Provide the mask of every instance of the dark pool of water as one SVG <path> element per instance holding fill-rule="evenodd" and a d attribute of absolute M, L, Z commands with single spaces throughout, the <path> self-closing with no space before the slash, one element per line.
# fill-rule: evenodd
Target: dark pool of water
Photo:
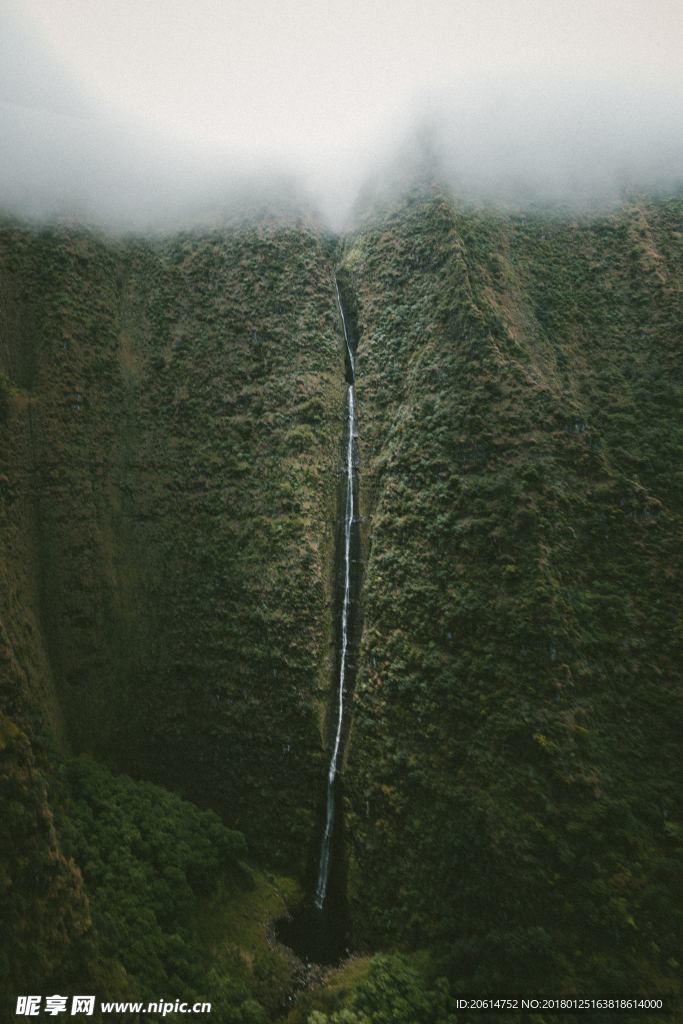
<path fill-rule="evenodd" d="M 341 914 L 333 909 L 320 910 L 313 905 L 304 905 L 296 910 L 291 916 L 278 919 L 275 923 L 275 932 L 279 941 L 290 948 L 302 961 L 324 965 L 335 965 L 350 954 L 346 922 Z"/>

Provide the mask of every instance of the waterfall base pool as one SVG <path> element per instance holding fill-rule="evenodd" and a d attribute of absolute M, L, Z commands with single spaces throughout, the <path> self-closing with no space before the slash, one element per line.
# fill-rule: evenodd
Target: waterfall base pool
<path fill-rule="evenodd" d="M 316 868 L 315 859 L 316 845 L 312 844 L 304 891 L 310 894 L 299 905 L 292 908 L 291 913 L 274 921 L 274 929 L 278 941 L 291 949 L 302 962 L 314 965 L 329 966 L 337 964 L 351 953 L 352 924 L 347 894 L 348 853 L 346 849 L 343 788 L 342 780 L 338 777 L 336 783 L 337 826 L 334 831 L 330 853 L 329 878 L 326 898 L 322 910 L 316 906 L 313 894 L 313 882 Z M 324 807 L 320 807 L 320 819 L 324 811 Z"/>
<path fill-rule="evenodd" d="M 328 966 L 336 964 L 350 954 L 347 923 L 344 916 L 326 906 L 322 911 L 310 903 L 302 906 L 289 917 L 278 919 L 275 923 L 275 932 L 279 941 L 291 949 L 299 959 L 305 962 Z"/>

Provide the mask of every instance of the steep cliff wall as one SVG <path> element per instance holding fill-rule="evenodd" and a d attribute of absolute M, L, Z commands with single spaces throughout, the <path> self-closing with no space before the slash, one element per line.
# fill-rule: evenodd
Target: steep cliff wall
<path fill-rule="evenodd" d="M 273 860 L 299 865 L 314 837 L 314 816 L 322 779 L 321 720 L 330 685 L 330 592 L 337 457 L 343 401 L 343 345 L 330 266 L 317 231 L 304 224 L 265 221 L 231 231 L 181 236 L 161 242 L 112 241 L 68 228 L 34 232 L 7 225 L 0 236 L 4 394 L 2 510 L 7 557 L 2 577 L 4 627 L 15 665 L 12 713 L 24 724 L 37 714 L 50 741 L 103 756 L 116 766 L 176 787 L 248 832 L 251 848 Z"/>
<path fill-rule="evenodd" d="M 357 394 L 364 577 L 362 642 L 345 769 L 351 901 L 356 938 L 371 947 L 430 948 L 457 990 L 667 991 L 675 982 L 680 923 L 670 897 L 680 860 L 675 843 L 676 692 L 680 685 L 682 436 L 680 356 L 683 214 L 681 201 L 638 202 L 597 218 L 503 214 L 459 208 L 438 191 L 413 195 L 371 215 L 345 244 L 341 276 L 358 331 Z M 104 977 L 126 968 L 120 991 L 144 982 L 136 934 L 125 951 L 112 940 L 131 907 L 107 907 L 111 834 L 126 831 L 110 863 L 137 875 L 142 901 L 155 845 L 135 839 L 156 800 L 178 821 L 160 843 L 164 858 L 197 831 L 197 810 L 90 766 L 55 768 L 55 757 L 89 751 L 115 768 L 179 791 L 243 831 L 256 855 L 299 873 L 320 839 L 315 826 L 325 778 L 324 723 L 330 693 L 335 519 L 344 398 L 344 350 L 330 261 L 319 233 L 305 222 L 265 220 L 238 229 L 159 240 L 113 240 L 69 228 L 35 231 L 5 223 L 0 234 L 0 693 L 3 709 L 0 778 L 16 817 L 1 835 L 3 880 L 17 923 L 25 913 L 41 916 L 36 962 L 63 978 L 108 934 Z M 196 864 L 218 864 L 227 839 L 214 822 L 215 846 L 182 849 L 183 900 L 202 890 Z M 177 947 L 168 911 L 179 875 L 170 869 L 156 927 L 159 949 Z M 199 937 L 183 946 L 188 984 L 203 970 Z M 254 979 L 238 953 L 239 1001 L 248 1001 Z M 61 802 L 62 840 L 50 814 L 50 777 Z M 102 800 L 109 811 L 91 844 L 88 821 Z M 222 925 L 211 940 L 221 956 Z"/>
<path fill-rule="evenodd" d="M 352 862 L 351 892 L 358 935 L 380 944 L 395 941 L 437 947 L 461 988 L 568 989 L 673 985 L 679 918 L 668 903 L 675 863 L 676 691 L 680 689 L 681 510 L 682 398 L 680 368 L 683 207 L 678 202 L 637 203 L 598 218 L 496 214 L 458 209 L 437 191 L 375 213 L 347 244 L 344 265 L 356 295 L 359 333 L 357 384 L 361 451 L 361 507 L 370 551 L 365 583 L 363 638 L 346 778 Z"/>

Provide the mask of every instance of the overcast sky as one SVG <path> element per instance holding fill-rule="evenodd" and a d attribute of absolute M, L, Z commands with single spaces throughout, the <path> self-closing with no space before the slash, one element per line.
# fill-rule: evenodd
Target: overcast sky
<path fill-rule="evenodd" d="M 408 141 L 425 135 L 426 123 L 451 179 L 464 189 L 494 195 L 512 185 L 534 193 L 599 192 L 613 185 L 674 179 L 683 165 L 683 0 L 334 0 L 2 0 L 0 19 L 0 206 L 39 213 L 60 207 L 85 216 L 152 218 L 236 187 L 235 180 L 268 172 L 294 174 L 338 222 L 365 178 L 384 161 L 399 163 L 412 154 Z"/>

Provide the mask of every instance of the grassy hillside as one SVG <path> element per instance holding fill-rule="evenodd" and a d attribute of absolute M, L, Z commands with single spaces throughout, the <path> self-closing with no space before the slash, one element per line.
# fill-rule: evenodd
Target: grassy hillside
<path fill-rule="evenodd" d="M 667 990 L 678 982 L 681 920 L 669 900 L 677 869 L 676 775 L 680 670 L 682 392 L 680 370 L 683 204 L 638 202 L 596 219 L 459 209 L 437 191 L 373 214 L 347 244 L 343 262 L 357 299 L 359 427 L 363 460 L 361 503 L 370 553 L 365 582 L 363 641 L 346 778 L 352 862 L 351 893 L 358 936 L 376 945 L 433 946 L 459 990 Z"/>

